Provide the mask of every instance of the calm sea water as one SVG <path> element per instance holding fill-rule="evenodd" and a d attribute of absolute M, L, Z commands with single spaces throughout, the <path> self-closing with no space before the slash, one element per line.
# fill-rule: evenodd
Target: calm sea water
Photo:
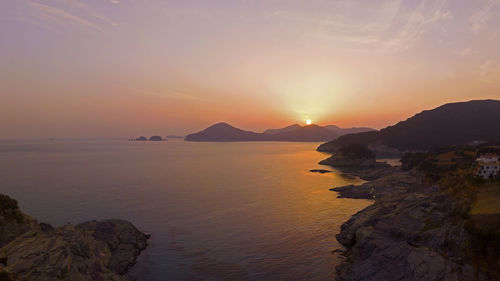
<path fill-rule="evenodd" d="M 332 187 L 356 182 L 335 173 L 323 174 L 309 173 L 309 169 L 324 168 L 316 163 L 327 156 L 315 151 L 318 143 L 197 143 L 179 141 L 155 142 L 131 142 L 119 140 L 77 141 L 57 141 L 0 141 L 0 191 L 17 199 L 24 211 L 40 221 L 60 225 L 70 222 L 74 224 L 93 219 L 118 218 L 130 220 L 141 230 L 152 234 L 149 247 L 140 257 L 131 274 L 141 280 L 324 280 L 334 277 L 334 266 L 340 261 L 331 251 L 341 246 L 334 238 L 341 224 L 353 214 L 369 204 L 366 200 L 336 199 L 336 193 L 327 190 Z"/>

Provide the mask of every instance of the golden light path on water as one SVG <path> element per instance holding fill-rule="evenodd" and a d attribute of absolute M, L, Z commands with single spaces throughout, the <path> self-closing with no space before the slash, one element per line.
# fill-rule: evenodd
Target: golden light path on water
<path fill-rule="evenodd" d="M 152 234 L 149 247 L 140 257 L 131 273 L 140 280 L 156 281 L 165 280 L 319 280 L 333 279 L 339 258 L 330 251 L 341 247 L 335 238 L 341 224 L 359 210 L 370 204 L 367 200 L 340 199 L 328 188 L 359 182 L 343 177 L 337 172 L 324 174 L 310 173 L 310 169 L 330 169 L 316 164 L 327 156 L 314 150 L 319 143 L 198 143 L 170 140 L 163 142 L 132 142 L 117 140 L 79 141 L 53 141 L 0 143 L 0 179 L 2 183 L 2 192 L 16 199 L 24 211 L 40 221 L 58 225 L 96 219 L 119 218 L 133 222 L 139 229 Z"/>

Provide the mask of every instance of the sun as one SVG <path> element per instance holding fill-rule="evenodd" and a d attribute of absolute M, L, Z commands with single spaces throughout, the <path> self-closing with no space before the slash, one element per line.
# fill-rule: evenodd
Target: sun
<path fill-rule="evenodd" d="M 311 125 L 312 123 L 313 122 L 309 119 L 307 119 L 306 122 L 307 125 Z"/>

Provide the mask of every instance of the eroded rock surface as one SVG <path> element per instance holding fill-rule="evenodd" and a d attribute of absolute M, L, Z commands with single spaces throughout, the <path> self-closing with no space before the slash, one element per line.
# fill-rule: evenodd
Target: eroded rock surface
<path fill-rule="evenodd" d="M 130 279 L 125 274 L 135 263 L 137 257 L 147 246 L 148 236 L 135 228 L 131 223 L 121 220 L 110 220 L 86 222 L 76 226 L 68 225 L 56 228 L 46 224 L 39 224 L 21 212 L 16 203 L 6 200 L 7 196 L 3 196 L 1 201 L 0 224 L 1 235 L 0 254 L 1 265 L 0 270 L 3 274 L 8 274 L 12 280 L 74 280 L 78 281 L 97 280 L 108 280 L 125 281 Z"/>
<path fill-rule="evenodd" d="M 423 184 L 417 174 L 400 171 L 359 186 L 349 186 L 331 189 L 339 192 L 341 197 L 358 198 L 375 198 L 374 204 L 357 213 L 341 226 L 341 230 L 336 239 L 347 248 L 345 261 L 337 267 L 338 280 L 482 280 L 496 280 L 473 265 L 469 256 L 472 238 L 465 229 L 463 216 L 467 213 L 468 205 L 441 192 L 438 186 Z"/>

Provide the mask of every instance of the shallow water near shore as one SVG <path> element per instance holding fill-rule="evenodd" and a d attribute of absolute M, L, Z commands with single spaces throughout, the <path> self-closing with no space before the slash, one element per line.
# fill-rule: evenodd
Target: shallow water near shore
<path fill-rule="evenodd" d="M 338 256 L 330 252 L 341 247 L 335 238 L 341 224 L 371 202 L 364 200 L 340 199 L 328 188 L 359 182 L 354 179 L 344 178 L 337 172 L 321 174 L 308 172 L 312 169 L 332 169 L 316 164 L 328 156 L 314 150 L 320 143 L 251 142 L 233 143 L 196 143 L 173 140 L 162 142 L 129 142 L 121 140 L 57 140 L 53 141 L 0 141 L 0 170 L 1 192 L 17 199 L 23 211 L 42 222 L 60 225 L 70 222 L 74 224 L 93 219 L 118 218 L 129 220 L 141 230 L 152 234 L 149 248 L 143 252 L 130 274 L 140 280 L 324 280 L 334 277 Z"/>

